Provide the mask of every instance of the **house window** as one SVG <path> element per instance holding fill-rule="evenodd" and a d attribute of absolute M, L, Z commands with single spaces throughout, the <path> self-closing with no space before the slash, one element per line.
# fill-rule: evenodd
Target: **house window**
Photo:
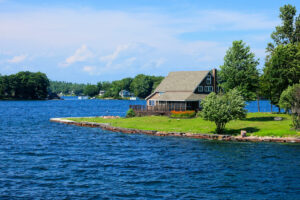
<path fill-rule="evenodd" d="M 165 92 L 159 92 L 159 96 L 163 95 Z"/>
<path fill-rule="evenodd" d="M 149 100 L 149 106 L 155 106 L 155 101 L 153 100 Z"/>
<path fill-rule="evenodd" d="M 206 79 L 206 84 L 209 85 L 211 84 L 211 76 L 209 74 Z"/>
<path fill-rule="evenodd" d="M 199 84 L 198 88 L 198 92 L 203 92 L 203 86 L 200 86 Z"/>
<path fill-rule="evenodd" d="M 204 92 L 208 92 L 208 87 L 210 86 L 205 86 L 204 88 Z"/>
<path fill-rule="evenodd" d="M 212 86 L 208 86 L 209 88 L 208 87 L 209 92 L 212 92 L 213 91 L 213 87 Z"/>

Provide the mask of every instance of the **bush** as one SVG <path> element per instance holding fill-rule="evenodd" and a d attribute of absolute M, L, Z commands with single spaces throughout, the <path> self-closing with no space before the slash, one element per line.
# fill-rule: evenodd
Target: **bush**
<path fill-rule="evenodd" d="M 196 116 L 196 112 L 194 111 L 171 111 L 171 116 L 169 117 L 176 118 L 192 118 Z"/>
<path fill-rule="evenodd" d="M 292 122 L 293 122 L 292 126 L 296 129 L 300 129 L 300 84 L 295 84 L 292 86 L 290 86 L 285 90 L 281 94 L 279 103 L 280 107 L 285 109 L 288 113 L 290 111 L 292 115 Z"/>
<path fill-rule="evenodd" d="M 126 115 L 127 118 L 133 117 L 137 116 L 136 115 L 133 109 L 130 108 L 127 112 Z"/>
<path fill-rule="evenodd" d="M 227 123 L 232 120 L 238 119 L 242 119 L 246 117 L 245 102 L 239 92 L 235 89 L 227 93 L 228 94 L 222 95 L 220 94 L 218 95 L 213 92 L 208 95 L 201 103 L 201 105 L 203 109 L 201 113 L 202 117 L 206 120 L 212 121 L 215 122 L 216 126 L 216 132 L 218 133 L 222 133 L 225 128 L 226 123 Z"/>

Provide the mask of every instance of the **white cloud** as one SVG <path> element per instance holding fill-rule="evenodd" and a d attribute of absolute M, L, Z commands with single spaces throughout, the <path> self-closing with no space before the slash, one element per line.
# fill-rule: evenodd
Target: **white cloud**
<path fill-rule="evenodd" d="M 88 49 L 86 45 L 82 45 L 80 48 L 75 51 L 74 55 L 70 56 L 71 57 L 66 58 L 65 62 L 60 65 L 63 66 L 68 66 L 72 64 L 77 62 L 81 62 L 85 61 L 90 58 L 93 57 L 93 53 Z"/>
<path fill-rule="evenodd" d="M 97 75 L 98 74 L 97 71 L 97 67 L 93 66 L 85 66 L 81 69 L 85 72 L 86 72 L 91 75 Z"/>
<path fill-rule="evenodd" d="M 264 13 L 243 13 L 239 11 L 213 10 L 193 10 L 186 15 L 156 12 L 152 10 L 141 12 L 127 12 L 107 10 L 73 9 L 31 9 L 13 13 L 5 12 L 0 12 L 0 43 L 2 48 L 13 53 L 22 48 L 29 52 L 35 51 L 35 58 L 39 55 L 44 58 L 43 62 L 48 59 L 57 62 L 64 61 L 58 64 L 63 67 L 71 66 L 91 75 L 113 73 L 123 75 L 127 73 L 142 73 L 147 70 L 152 73 L 151 68 L 160 68 L 154 72 L 164 73 L 173 70 L 203 70 L 209 67 L 216 67 L 223 62 L 223 58 L 232 41 L 222 41 L 218 38 L 214 39 L 210 34 L 230 34 L 232 30 L 238 37 L 246 34 L 244 30 L 262 30 L 261 34 L 271 32 L 273 28 L 278 22 Z M 201 38 L 202 34 L 193 41 L 184 40 L 179 37 L 181 34 L 195 32 L 203 33 L 205 39 Z M 251 43 L 251 49 L 258 48 L 267 38 L 261 37 L 259 43 Z M 45 58 L 46 52 L 51 52 L 51 57 Z M 69 49 L 77 49 L 74 54 L 70 53 Z M 258 55 L 263 56 L 262 51 L 258 50 Z"/>
<path fill-rule="evenodd" d="M 18 55 L 20 56 L 15 56 L 12 58 L 6 61 L 9 63 L 19 63 L 23 61 L 27 58 L 27 55 Z"/>
<path fill-rule="evenodd" d="M 112 54 L 100 57 L 100 60 L 108 63 L 107 64 L 107 65 L 111 65 L 114 60 L 118 57 L 121 52 L 127 50 L 129 47 L 128 43 L 127 45 L 119 45 Z"/>

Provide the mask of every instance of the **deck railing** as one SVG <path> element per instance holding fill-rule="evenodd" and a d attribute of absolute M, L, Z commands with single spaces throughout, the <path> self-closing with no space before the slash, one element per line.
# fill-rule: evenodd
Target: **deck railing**
<path fill-rule="evenodd" d="M 130 105 L 129 107 L 135 111 L 138 112 L 162 112 L 179 111 L 185 111 L 187 110 L 185 105 L 181 104 L 170 104 L 166 105 L 157 105 L 153 106 L 141 105 Z"/>

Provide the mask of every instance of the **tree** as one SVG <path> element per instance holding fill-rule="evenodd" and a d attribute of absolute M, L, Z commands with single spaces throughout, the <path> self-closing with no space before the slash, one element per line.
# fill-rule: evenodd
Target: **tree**
<path fill-rule="evenodd" d="M 241 40 L 239 41 L 233 41 L 232 47 L 227 51 L 224 60 L 224 65 L 220 66 L 221 70 L 220 69 L 219 75 L 221 86 L 225 91 L 225 92 L 235 88 L 240 91 L 242 95 L 246 101 L 253 100 L 255 99 L 258 87 L 259 73 L 256 67 L 259 63 L 259 61 L 255 59 L 255 54 L 250 52 L 250 47 L 245 45 Z"/>
<path fill-rule="evenodd" d="M 294 44 L 298 42 L 300 42 L 300 13 L 297 18 L 296 15 L 296 11 L 297 13 L 296 7 L 293 6 L 289 4 L 287 5 L 282 6 L 284 7 L 280 7 L 280 14 L 279 16 L 282 21 L 282 25 L 278 26 L 275 27 L 275 31 L 271 34 L 271 38 L 273 39 L 274 43 L 269 43 L 267 49 L 268 52 L 272 52 L 276 47 L 276 46 L 290 44 Z"/>
<path fill-rule="evenodd" d="M 218 134 L 223 132 L 226 124 L 230 121 L 233 120 L 238 119 L 242 119 L 246 117 L 245 102 L 239 91 L 236 89 L 234 89 L 225 94 L 217 94 L 213 92 L 208 95 L 201 103 L 202 108 L 201 114 L 204 119 L 207 120 L 215 122 L 216 126 L 216 131 Z"/>
<path fill-rule="evenodd" d="M 300 78 L 300 44 L 289 44 L 285 45 L 280 45 L 275 48 L 271 54 L 270 58 L 266 61 L 265 66 L 263 71 L 264 73 L 264 78 L 265 84 L 269 85 L 269 95 L 268 95 L 270 99 L 272 104 L 278 105 L 281 93 L 290 85 L 298 83 Z"/>
<path fill-rule="evenodd" d="M 7 76 L 2 76 L 0 82 L 0 98 L 5 99 L 43 99 L 47 98 L 48 93 L 49 81 L 46 75 L 40 72 L 35 73 L 27 71 L 25 72 L 19 72 L 19 73 Z"/>
<path fill-rule="evenodd" d="M 153 83 L 152 87 L 152 91 L 150 92 L 154 92 L 154 91 L 156 88 L 161 82 L 164 78 L 165 77 L 159 76 L 151 76 L 151 79 Z"/>
<path fill-rule="evenodd" d="M 88 96 L 92 97 L 98 94 L 99 92 L 97 85 L 92 85 L 88 84 L 85 88 L 84 90 L 84 94 Z"/>
<path fill-rule="evenodd" d="M 138 74 L 133 80 L 130 87 L 132 92 L 134 92 L 135 96 L 142 98 L 144 98 L 148 96 L 151 92 L 153 84 L 150 77 L 142 74 Z"/>
<path fill-rule="evenodd" d="M 292 115 L 293 123 L 293 127 L 296 129 L 300 129 L 300 84 L 295 84 L 292 86 L 288 86 L 288 88 L 282 92 L 279 103 L 280 107 L 285 109 L 287 111 L 291 111 Z"/>

